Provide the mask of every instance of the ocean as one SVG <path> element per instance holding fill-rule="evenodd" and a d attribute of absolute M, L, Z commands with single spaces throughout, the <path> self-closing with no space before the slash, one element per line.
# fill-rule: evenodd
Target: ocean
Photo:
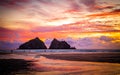
<path fill-rule="evenodd" d="M 91 53 L 98 52 L 120 52 L 120 50 L 118 49 L 19 49 L 15 50 L 0 50 L 0 52 L 84 52 L 82 53 L 87 52 L 93 52 Z"/>

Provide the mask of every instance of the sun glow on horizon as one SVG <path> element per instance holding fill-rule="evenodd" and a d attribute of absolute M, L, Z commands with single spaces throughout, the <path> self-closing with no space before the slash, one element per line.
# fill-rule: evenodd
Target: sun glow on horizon
<path fill-rule="evenodd" d="M 38 37 L 42 40 L 44 41 L 47 39 L 54 39 L 52 38 L 64 39 L 68 38 L 77 39 L 89 38 L 93 37 L 98 38 L 104 36 L 106 36 L 105 40 L 106 39 L 112 38 L 115 40 L 111 40 L 118 43 L 117 45 L 119 45 L 120 33 L 120 1 L 118 0 L 111 1 L 107 0 L 60 0 L 11 0 L 5 1 L 7 0 L 2 0 L 0 3 L 0 43 L 4 44 L 3 43 L 3 41 L 11 42 L 12 40 L 12 43 L 24 42 L 33 38 Z M 112 45 L 115 44 L 110 41 L 107 41 L 106 43 L 108 42 L 108 45 Z M 92 41 L 95 42 L 97 41 Z"/>
<path fill-rule="evenodd" d="M 70 18 L 66 19 L 61 20 L 63 19 L 60 20 L 54 20 L 56 21 L 52 20 L 54 21 L 49 21 L 49 22 L 45 24 L 48 26 L 62 26 L 62 25 L 74 23 L 74 19 Z"/>

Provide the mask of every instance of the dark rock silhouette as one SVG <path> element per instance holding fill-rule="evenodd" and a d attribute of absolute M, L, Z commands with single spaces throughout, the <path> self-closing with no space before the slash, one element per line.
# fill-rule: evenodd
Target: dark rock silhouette
<path fill-rule="evenodd" d="M 67 42 L 63 41 L 58 41 L 57 39 L 53 39 L 53 41 L 52 41 L 50 46 L 49 49 L 74 49 L 72 48 L 71 47 Z"/>
<path fill-rule="evenodd" d="M 19 49 L 47 49 L 47 48 L 44 43 L 45 42 L 41 41 L 37 36 L 36 38 L 29 41 L 21 45 L 20 45 Z"/>
<path fill-rule="evenodd" d="M 71 47 L 71 49 L 77 49 L 75 47 Z"/>

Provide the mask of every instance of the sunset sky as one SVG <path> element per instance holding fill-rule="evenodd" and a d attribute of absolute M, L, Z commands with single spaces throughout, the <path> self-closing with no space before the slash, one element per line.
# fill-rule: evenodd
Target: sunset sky
<path fill-rule="evenodd" d="M 70 44 L 78 49 L 120 49 L 120 0 L 1 0 L 0 3 L 0 49 L 8 49 L 13 48 L 13 49 L 17 48 L 19 44 L 20 44 L 36 37 L 38 37 L 46 43 L 46 45 L 50 44 L 51 40 L 54 38 L 60 39 L 61 40 L 65 40 Z"/>

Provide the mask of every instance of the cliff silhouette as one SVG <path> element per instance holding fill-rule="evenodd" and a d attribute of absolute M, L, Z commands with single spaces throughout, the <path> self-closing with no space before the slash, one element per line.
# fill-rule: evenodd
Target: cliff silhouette
<path fill-rule="evenodd" d="M 53 39 L 53 41 L 52 41 L 50 46 L 49 49 L 74 49 L 65 41 L 58 41 L 57 39 Z"/>
<path fill-rule="evenodd" d="M 20 45 L 18 49 L 47 49 L 46 45 L 45 44 L 44 42 L 37 37 L 35 38 L 30 40 Z M 77 49 L 75 47 L 71 47 L 66 41 L 60 41 L 55 38 L 54 38 L 51 43 L 49 48 L 48 49 Z"/>
<path fill-rule="evenodd" d="M 41 40 L 37 37 L 34 39 L 30 40 L 27 42 L 26 42 L 19 46 L 19 49 L 47 49 L 47 48 L 42 40 Z"/>

